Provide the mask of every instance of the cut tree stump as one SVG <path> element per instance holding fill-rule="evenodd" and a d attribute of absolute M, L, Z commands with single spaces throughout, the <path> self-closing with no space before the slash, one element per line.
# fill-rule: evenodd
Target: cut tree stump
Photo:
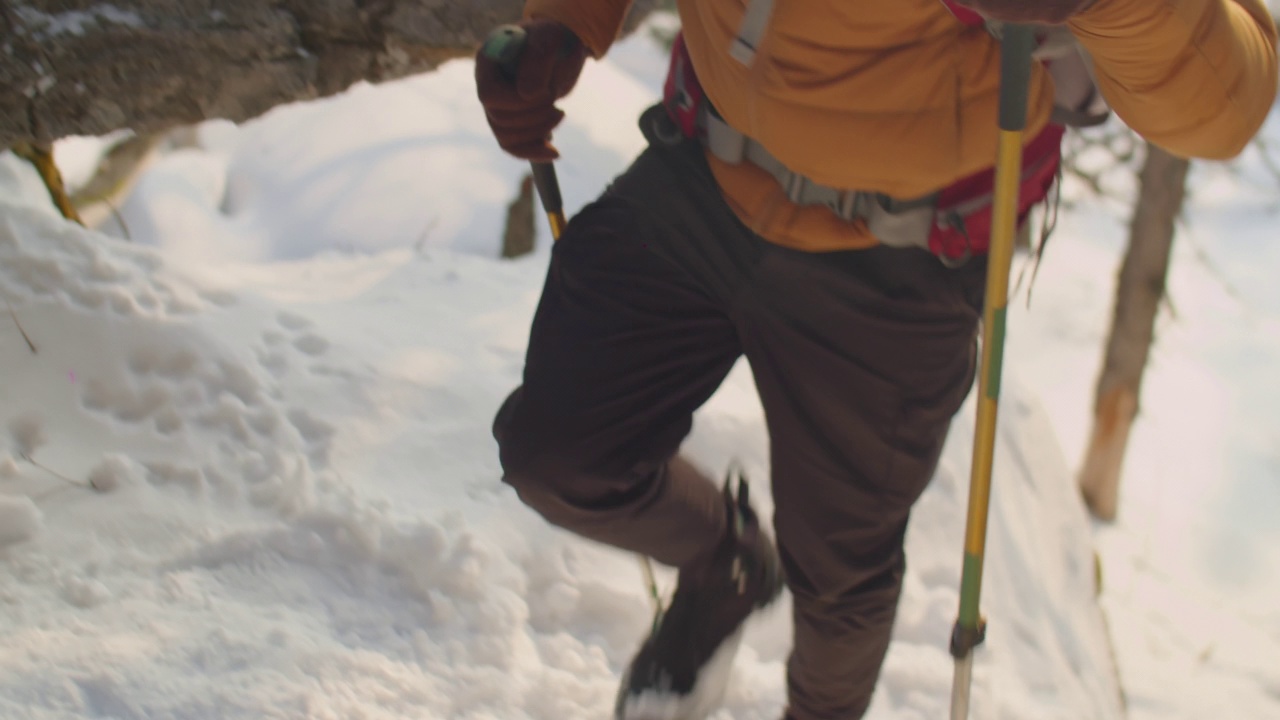
<path fill-rule="evenodd" d="M 527 173 L 521 181 L 517 197 L 508 207 L 507 217 L 501 254 L 503 258 L 516 258 L 531 253 L 535 246 L 535 237 L 534 186 L 532 175 Z"/>
<path fill-rule="evenodd" d="M 1117 514 L 1121 472 L 1132 427 L 1138 412 L 1141 383 L 1153 340 L 1156 315 L 1163 299 L 1176 222 L 1183 205 L 1189 162 L 1147 143 L 1147 156 L 1140 174 L 1140 188 L 1131 225 L 1128 249 L 1121 268 L 1113 319 L 1103 367 L 1096 390 L 1094 427 L 1079 478 L 1082 494 L 1092 514 L 1100 520 L 1113 521 Z"/>

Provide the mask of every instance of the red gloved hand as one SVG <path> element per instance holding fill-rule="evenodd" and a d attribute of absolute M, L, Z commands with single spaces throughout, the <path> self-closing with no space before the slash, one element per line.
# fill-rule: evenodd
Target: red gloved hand
<path fill-rule="evenodd" d="M 1088 8 L 1096 0 L 955 0 L 956 4 L 969 8 L 990 19 L 1015 23 L 1040 24 L 1059 24 L 1067 21 L 1072 16 Z"/>
<path fill-rule="evenodd" d="M 526 32 L 525 44 L 513 67 L 504 68 L 496 61 L 478 51 L 475 71 L 478 95 L 493 133 L 503 149 L 516 157 L 534 161 L 551 161 L 559 156 L 550 142 L 550 133 L 562 120 L 564 113 L 555 106 L 555 102 L 566 96 L 576 83 L 584 65 L 587 51 L 575 34 L 561 23 L 544 19 L 532 19 L 518 23 Z"/>

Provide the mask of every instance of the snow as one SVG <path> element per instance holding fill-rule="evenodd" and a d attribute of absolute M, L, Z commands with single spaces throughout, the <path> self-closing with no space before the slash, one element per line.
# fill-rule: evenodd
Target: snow
<path fill-rule="evenodd" d="M 7 317 L 0 324 L 0 606 L 0 717 L 31 718 L 587 718 L 611 713 L 619 675 L 649 623 L 649 603 L 635 559 L 548 527 L 503 487 L 488 423 L 518 378 L 526 335 L 547 260 L 545 232 L 538 253 L 516 261 L 497 260 L 504 211 L 525 168 L 496 151 L 475 101 L 467 62 L 427 75 L 276 110 L 251 124 L 202 124 L 196 145 L 157 156 L 120 209 L 132 243 L 113 220 L 90 232 L 57 219 L 30 167 L 0 156 L 0 289 L 40 352 L 33 354 Z M 1239 192 L 1240 178 L 1199 170 L 1193 232 L 1225 237 L 1220 269 L 1249 299 L 1236 300 L 1180 247 L 1172 289 L 1180 318 L 1164 324 L 1116 528 L 1092 528 L 1074 489 L 1071 468 L 1083 442 L 1098 346 L 1109 309 L 1109 275 L 1123 238 L 1105 202 L 1067 216 L 1040 274 L 1032 307 L 1013 313 L 982 605 L 991 629 L 976 658 L 974 718 L 1122 718 L 1120 673 L 1132 718 L 1270 717 L 1280 711 L 1280 615 L 1275 611 L 1274 482 L 1276 475 L 1273 368 L 1280 306 L 1264 272 L 1264 195 Z M 938 474 L 913 514 L 906 581 L 893 641 L 869 718 L 944 717 L 953 673 L 947 644 L 956 612 L 973 413 L 972 399 L 956 420 Z M 588 69 L 556 137 L 568 210 L 591 199 L 643 144 L 634 119 L 657 91 L 662 58 L 639 37 Z M 767 435 L 748 369 L 740 364 L 697 419 L 686 451 L 713 473 L 737 459 L 752 478 L 768 477 Z M 775 720 L 783 705 L 790 604 L 786 599 L 749 626 L 719 719 Z M 62 156 L 101 152 L 89 142 L 58 145 Z M 1101 606 L 1095 585 L 1094 545 L 1103 553 Z M 766 516 L 772 509 L 764 482 L 753 492 Z"/>
<path fill-rule="evenodd" d="M 1280 262 L 1272 235 L 1276 220 L 1276 180 L 1264 169 L 1260 154 L 1253 149 L 1232 167 L 1197 162 L 1188 181 L 1190 211 L 1176 238 L 1168 286 L 1170 305 L 1158 318 L 1155 344 L 1144 381 L 1142 406 L 1127 455 L 1117 524 L 1095 530 L 1103 571 L 1103 605 L 1108 615 L 1132 718 L 1198 718 L 1225 713 L 1239 717 L 1280 717 L 1280 615 L 1274 601 L 1280 591 L 1280 555 L 1276 543 L 1280 510 L 1280 437 L 1277 433 L 1280 386 L 1273 373 L 1280 361 L 1280 298 L 1268 271 Z M 1123 201 L 1094 200 L 1063 216 L 1061 229 L 1048 250 L 1030 308 L 1017 302 L 1010 318 L 1012 365 L 1049 407 L 1067 458 L 1081 458 L 1087 443 L 1093 392 L 1110 318 L 1115 277 L 1124 248 L 1128 219 Z M 1263 136 L 1274 144 L 1280 130 L 1273 118 Z M 1112 198 L 1129 198 L 1129 189 L 1119 185 Z"/>
<path fill-rule="evenodd" d="M 23 496 L 16 497 L 0 495 L 0 548 L 30 540 L 42 529 L 43 517 L 39 509 L 30 498 Z"/>
<path fill-rule="evenodd" d="M 144 23 L 140 15 L 132 10 L 122 9 L 110 4 L 100 3 L 83 10 L 73 10 L 52 14 L 42 12 L 34 8 L 22 5 L 15 5 L 14 10 L 18 18 L 28 27 L 19 29 L 19 34 L 29 34 L 37 40 L 43 41 L 67 34 L 82 36 L 85 32 L 87 26 L 103 23 L 107 23 L 137 28 L 143 27 Z"/>

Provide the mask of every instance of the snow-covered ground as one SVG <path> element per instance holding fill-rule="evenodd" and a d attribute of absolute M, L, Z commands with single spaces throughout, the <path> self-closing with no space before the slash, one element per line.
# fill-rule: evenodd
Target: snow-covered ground
<path fill-rule="evenodd" d="M 524 167 L 496 151 L 475 101 L 466 61 L 426 76 L 277 110 L 242 127 L 208 122 L 193 145 L 157 157 L 121 210 L 133 243 L 71 227 L 54 216 L 31 170 L 7 155 L 0 159 L 0 289 L 40 352 L 33 355 L 9 318 L 0 317 L 0 718 L 601 718 L 610 711 L 616 675 L 647 625 L 648 605 L 636 560 L 546 527 L 501 484 L 488 422 L 521 370 L 523 347 L 547 254 L 497 261 L 503 215 Z M 983 601 L 992 629 L 978 656 L 975 718 L 1118 718 L 1123 714 L 1106 628 L 1109 624 L 1132 718 L 1280 717 L 1280 562 L 1273 544 L 1280 501 L 1279 404 L 1280 296 L 1266 274 L 1280 253 L 1265 237 L 1274 190 L 1255 166 L 1245 179 L 1199 170 L 1190 233 L 1216 264 L 1212 273 L 1182 243 L 1171 288 L 1179 317 L 1164 322 L 1126 477 L 1120 524 L 1094 529 L 1075 495 L 1070 470 L 1083 447 L 1091 389 L 1122 237 L 1122 212 L 1096 201 L 1066 217 L 1041 270 L 1031 309 L 1015 312 Z M 905 597 L 871 718 L 934 718 L 946 715 L 952 670 L 946 646 L 956 607 L 973 405 L 958 417 L 937 478 L 913 514 Z M 642 145 L 633 120 L 655 95 L 664 61 L 649 41 L 636 37 L 588 70 L 557 135 L 566 200 L 571 211 L 593 197 Z M 754 477 L 767 475 L 766 435 L 749 373 L 740 366 L 698 418 L 688 452 L 711 470 L 738 458 Z M 775 720 L 781 707 L 789 625 L 785 603 L 751 627 L 721 718 Z M 74 181 L 100 149 L 98 140 L 61 143 L 58 156 Z M 1094 546 L 1101 548 L 1106 619 L 1094 597 Z"/>
<path fill-rule="evenodd" d="M 1142 407 L 1126 460 L 1119 517 L 1114 526 L 1096 528 L 1096 539 L 1103 562 L 1103 596 L 1134 718 L 1280 717 L 1280 501 L 1280 312 L 1280 294 L 1271 272 L 1280 265 L 1275 229 L 1280 218 L 1280 179 L 1265 169 L 1259 153 L 1251 149 L 1232 167 L 1198 162 L 1188 182 L 1190 207 L 1176 239 L 1168 286 L 1169 302 L 1157 321 L 1157 338 L 1144 380 Z M 1129 210 L 1124 200 L 1091 200 L 1065 216 L 1043 262 L 1030 307 L 1018 302 L 1011 314 L 1010 364 L 1047 407 L 1066 456 L 1077 466 L 1087 444 L 1093 391 L 1110 320 L 1116 275 L 1126 240 Z M 1280 125 L 1273 119 L 1263 136 L 1280 139 Z M 1116 185 L 1116 198 L 1132 197 L 1123 185 Z"/>

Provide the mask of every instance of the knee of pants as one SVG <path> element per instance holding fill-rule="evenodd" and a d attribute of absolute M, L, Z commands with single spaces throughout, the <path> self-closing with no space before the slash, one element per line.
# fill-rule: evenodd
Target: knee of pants
<path fill-rule="evenodd" d="M 625 503 L 634 494 L 644 492 L 652 473 L 646 467 L 634 467 L 621 472 L 606 469 L 596 450 L 580 437 L 570 437 L 555 427 L 521 411 L 521 390 L 517 389 L 501 406 L 494 421 L 493 434 L 498 443 L 504 482 L 515 490 L 522 501 L 554 524 L 563 525 L 583 512 L 597 511 Z"/>
<path fill-rule="evenodd" d="M 520 437 L 523 433 L 516 424 L 516 411 L 520 404 L 523 388 L 516 388 L 504 401 L 496 413 L 492 427 L 492 434 L 498 445 L 500 462 L 505 473 L 509 471 L 510 467 L 522 464 L 523 456 L 528 454 L 514 451 L 522 445 Z"/>
<path fill-rule="evenodd" d="M 521 405 L 522 389 L 518 387 L 504 402 L 496 414 L 493 426 L 493 435 L 498 444 L 499 458 L 503 473 L 503 482 L 514 488 L 522 500 L 538 510 L 557 494 L 554 489 L 555 484 L 563 481 L 570 474 L 566 451 L 551 442 L 545 427 L 535 432 L 537 428 L 521 418 L 519 411 Z"/>

